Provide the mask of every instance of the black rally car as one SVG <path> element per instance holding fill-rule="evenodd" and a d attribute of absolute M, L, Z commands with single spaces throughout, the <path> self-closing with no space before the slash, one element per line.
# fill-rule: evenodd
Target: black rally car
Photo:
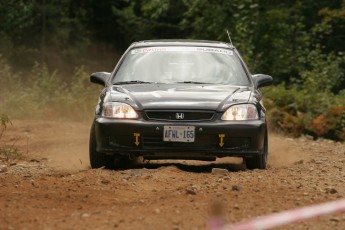
<path fill-rule="evenodd" d="M 90 161 L 92 169 L 104 166 L 109 168 L 126 166 L 131 161 L 141 156 L 145 159 L 179 159 L 214 160 L 218 157 L 244 157 L 247 169 L 266 169 L 268 141 L 265 107 L 263 105 L 259 88 L 272 84 L 272 77 L 261 74 L 252 75 L 236 49 L 232 44 L 210 41 L 186 40 L 152 40 L 137 42 L 131 45 L 123 55 L 112 72 L 97 72 L 92 74 L 90 78 L 91 82 L 104 86 L 99 98 L 94 121 L 91 128 L 90 141 Z"/>

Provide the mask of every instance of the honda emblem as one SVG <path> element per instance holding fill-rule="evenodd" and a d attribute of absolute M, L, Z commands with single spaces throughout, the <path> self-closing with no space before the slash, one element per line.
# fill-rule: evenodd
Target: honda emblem
<path fill-rule="evenodd" d="M 183 118 L 184 120 L 184 113 L 176 113 L 175 115 L 176 119 L 182 120 Z"/>

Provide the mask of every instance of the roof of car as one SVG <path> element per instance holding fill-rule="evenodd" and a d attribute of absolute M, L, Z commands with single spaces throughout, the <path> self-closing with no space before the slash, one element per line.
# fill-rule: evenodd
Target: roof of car
<path fill-rule="evenodd" d="M 131 48 L 143 47 L 154 46 L 187 46 L 185 45 L 194 46 L 205 46 L 209 47 L 226 48 L 234 49 L 233 45 L 228 43 L 218 41 L 202 40 L 179 39 L 165 39 L 163 40 L 149 40 L 139 41 L 131 44 Z"/>

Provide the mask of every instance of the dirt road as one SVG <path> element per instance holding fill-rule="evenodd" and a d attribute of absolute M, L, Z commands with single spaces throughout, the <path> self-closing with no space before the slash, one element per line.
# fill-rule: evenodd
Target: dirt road
<path fill-rule="evenodd" d="M 101 169 L 93 170 L 89 169 L 88 148 L 89 123 L 79 123 L 25 120 L 27 121 L 14 121 L 5 134 L 3 141 L 7 143 L 13 143 L 22 150 L 25 159 L 10 163 L 0 159 L 0 229 L 184 229 L 206 229 L 216 206 L 228 224 L 258 216 L 318 203 L 345 198 L 345 145 L 326 140 L 314 141 L 303 138 L 292 139 L 270 134 L 269 165 L 267 170 L 245 171 L 239 160 L 225 159 L 215 162 L 162 161 L 144 162 L 129 170 L 117 171 Z M 283 227 L 280 229 L 345 229 L 345 214 L 335 214 Z M 228 172 L 220 170 L 212 173 L 213 168 L 227 169 Z"/>

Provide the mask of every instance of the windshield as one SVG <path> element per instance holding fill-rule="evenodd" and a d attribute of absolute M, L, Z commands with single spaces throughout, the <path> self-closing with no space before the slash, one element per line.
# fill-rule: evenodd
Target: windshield
<path fill-rule="evenodd" d="M 112 81 L 113 84 L 124 82 L 144 82 L 167 83 L 194 83 L 217 84 L 248 86 L 250 83 L 237 55 L 232 50 L 216 48 L 200 47 L 181 47 L 169 46 L 163 47 L 139 48 L 129 51 Z"/>

